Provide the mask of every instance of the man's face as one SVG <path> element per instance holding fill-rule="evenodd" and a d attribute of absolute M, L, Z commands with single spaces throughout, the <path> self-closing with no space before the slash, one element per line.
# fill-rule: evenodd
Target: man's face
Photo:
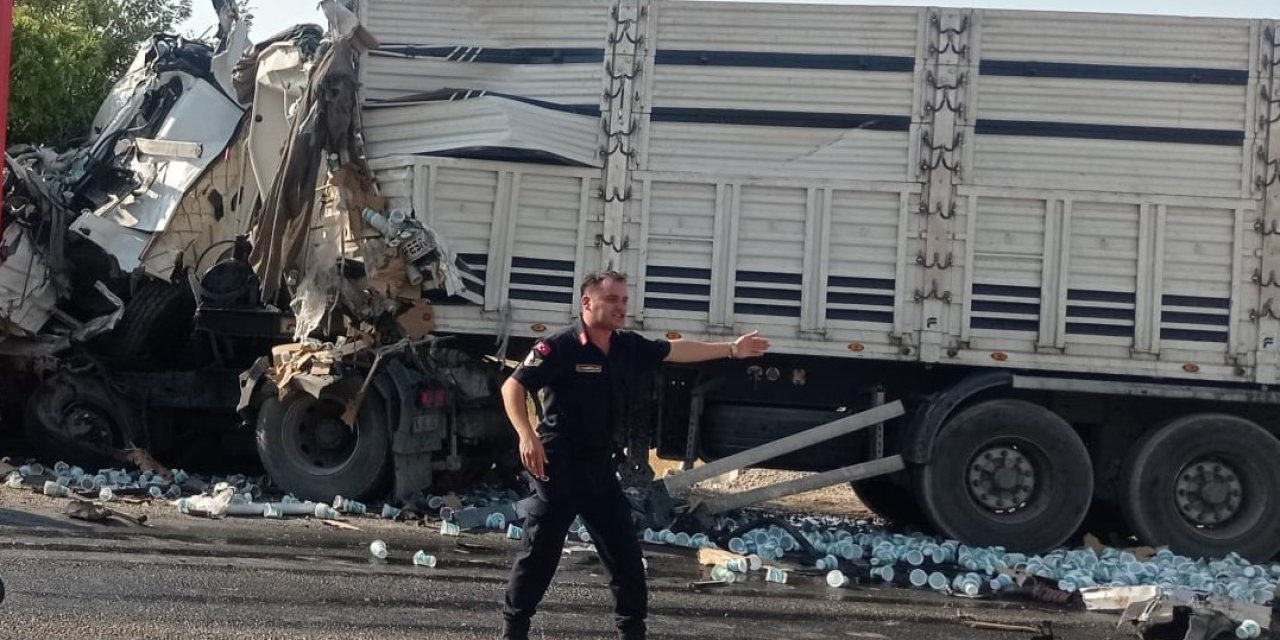
<path fill-rule="evenodd" d="M 619 330 L 625 326 L 628 301 L 627 287 L 624 282 L 608 279 L 593 287 L 587 289 L 582 301 L 583 309 L 583 322 L 588 326 L 595 328 Z"/>

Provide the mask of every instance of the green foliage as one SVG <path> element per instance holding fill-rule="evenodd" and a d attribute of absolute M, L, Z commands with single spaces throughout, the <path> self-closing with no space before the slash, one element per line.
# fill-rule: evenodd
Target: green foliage
<path fill-rule="evenodd" d="M 125 70 L 135 55 L 138 44 L 155 33 L 172 30 L 173 26 L 190 16 L 192 0 L 17 0 L 15 4 L 9 130 L 9 143 L 47 144 L 61 148 L 86 134 L 99 105 L 113 83 Z"/>

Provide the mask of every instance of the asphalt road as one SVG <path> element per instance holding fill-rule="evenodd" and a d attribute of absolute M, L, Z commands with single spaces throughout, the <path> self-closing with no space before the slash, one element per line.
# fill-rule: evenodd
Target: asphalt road
<path fill-rule="evenodd" d="M 59 500 L 16 500 L 0 488 L 0 573 L 7 584 L 7 597 L 0 605 L 0 638 L 42 639 L 141 638 L 457 639 L 496 638 L 500 627 L 498 604 L 515 543 L 493 534 L 446 538 L 429 528 L 370 519 L 352 521 L 361 531 L 334 530 L 313 520 L 207 520 L 152 512 L 153 528 L 76 522 L 58 514 Z M 650 567 L 652 638 L 739 639 L 743 638 L 830 639 L 995 640 L 1031 638 L 1029 633 L 973 630 L 956 623 L 959 612 L 1001 622 L 1028 624 L 1051 619 L 1058 639 L 1117 637 L 1114 618 L 1052 609 L 1049 605 L 965 600 L 893 588 L 828 589 L 819 577 L 793 575 L 788 586 L 753 582 L 698 591 L 689 588 L 700 572 L 691 552 L 658 547 L 646 549 Z M 565 555 L 558 577 L 535 623 L 534 638 L 611 638 L 611 600 L 600 567 L 590 553 L 579 551 Z M 371 563 L 366 546 L 375 538 L 386 539 L 392 554 L 387 563 Z M 440 556 L 436 569 L 415 568 L 408 559 L 419 547 Z"/>

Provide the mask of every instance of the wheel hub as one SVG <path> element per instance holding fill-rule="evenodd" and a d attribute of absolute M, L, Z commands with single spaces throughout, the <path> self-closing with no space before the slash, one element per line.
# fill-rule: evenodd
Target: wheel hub
<path fill-rule="evenodd" d="M 112 443 L 112 428 L 110 419 L 93 407 L 76 404 L 66 410 L 63 423 L 67 433 L 75 440 L 108 445 Z"/>
<path fill-rule="evenodd" d="M 1217 460 L 1199 460 L 1188 465 L 1179 473 L 1175 488 L 1175 500 L 1181 516 L 1193 525 L 1214 526 L 1225 523 L 1237 515 L 1243 503 L 1244 488 L 1238 473 L 1230 464 Z"/>
<path fill-rule="evenodd" d="M 1003 512 L 1018 508 L 1026 504 L 1034 493 L 1036 486 L 1036 471 L 1029 458 L 1022 452 L 1010 445 L 1004 444 L 989 447 L 977 453 L 968 464 L 968 488 L 971 496 L 983 507 L 991 511 Z"/>
<path fill-rule="evenodd" d="M 328 403 L 321 401 L 308 407 L 304 413 L 293 426 L 292 432 L 286 437 L 286 441 L 293 455 L 310 465 L 320 470 L 334 470 L 344 465 L 354 452 L 357 438 L 353 429 L 340 420 L 336 412 L 340 410 L 340 405 L 332 406 Z"/>

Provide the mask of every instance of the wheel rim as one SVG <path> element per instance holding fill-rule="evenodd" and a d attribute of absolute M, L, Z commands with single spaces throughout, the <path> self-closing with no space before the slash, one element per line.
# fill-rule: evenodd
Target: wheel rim
<path fill-rule="evenodd" d="M 990 444 L 979 450 L 971 457 L 967 466 L 967 486 L 970 495 L 977 505 L 993 513 L 1009 513 L 1026 507 L 1036 494 L 1038 471 L 1033 457 L 1014 443 L 1005 442 Z"/>
<path fill-rule="evenodd" d="M 348 464 L 356 451 L 359 439 L 358 430 L 341 421 L 342 404 L 325 400 L 312 400 L 295 412 L 290 412 L 290 419 L 284 424 L 283 439 L 285 453 L 295 465 L 307 468 L 309 472 L 320 475 L 335 474 Z"/>
<path fill-rule="evenodd" d="M 1231 522 L 1240 515 L 1245 496 L 1245 489 L 1241 474 L 1231 463 L 1215 458 L 1201 458 L 1188 463 L 1178 473 L 1175 485 L 1175 502 L 1182 518 L 1193 526 L 1215 528 Z"/>
<path fill-rule="evenodd" d="M 70 441 L 112 447 L 120 445 L 116 424 L 106 411 L 96 405 L 79 402 L 74 402 L 66 406 L 61 415 L 61 429 L 69 437 Z"/>

